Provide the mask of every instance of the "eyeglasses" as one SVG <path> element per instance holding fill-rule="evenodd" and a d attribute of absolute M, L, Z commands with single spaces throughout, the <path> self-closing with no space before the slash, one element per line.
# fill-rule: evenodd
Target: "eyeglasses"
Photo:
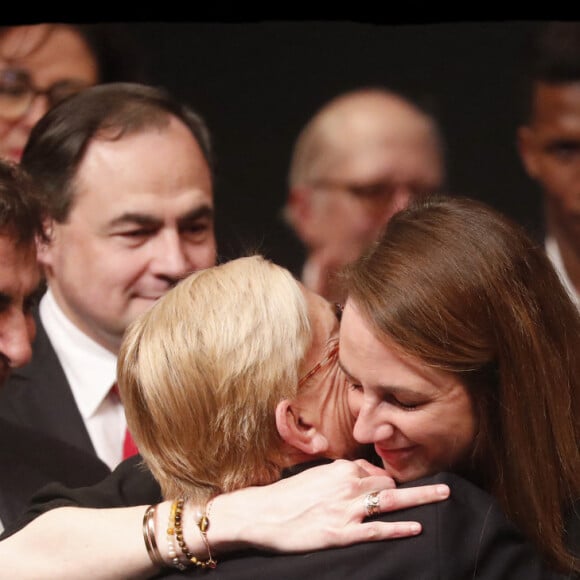
<path fill-rule="evenodd" d="M 40 95 L 46 96 L 50 108 L 67 98 L 76 94 L 88 87 L 87 83 L 69 79 L 60 81 L 45 89 L 40 89 L 34 85 L 29 73 L 24 69 L 9 68 L 0 71 L 0 117 L 9 120 L 15 120 L 25 115 L 36 97 Z"/>
<path fill-rule="evenodd" d="M 331 348 L 325 357 L 320 361 L 299 380 L 298 387 L 300 388 L 324 367 L 335 360 L 338 353 L 339 347 L 338 339 L 333 339 Z M 343 305 L 336 303 L 333 305 L 335 314 L 340 323 L 342 317 Z"/>
<path fill-rule="evenodd" d="M 342 190 L 348 192 L 354 197 L 361 200 L 387 200 L 392 198 L 401 185 L 391 181 L 382 181 L 366 184 L 361 184 L 331 179 L 320 179 L 313 182 L 313 187 L 327 188 L 333 190 Z M 424 196 L 430 192 L 426 185 L 418 184 L 408 184 L 403 186 L 410 191 L 414 197 L 419 197 Z"/>

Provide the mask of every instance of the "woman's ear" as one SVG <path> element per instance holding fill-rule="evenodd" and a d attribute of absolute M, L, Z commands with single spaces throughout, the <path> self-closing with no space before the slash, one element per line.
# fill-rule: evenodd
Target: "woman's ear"
<path fill-rule="evenodd" d="M 329 445 L 327 438 L 319 431 L 317 426 L 306 421 L 303 414 L 294 401 L 284 399 L 276 406 L 276 423 L 278 431 L 282 439 L 291 447 L 309 456 L 319 456 L 324 455 L 328 449 Z"/>

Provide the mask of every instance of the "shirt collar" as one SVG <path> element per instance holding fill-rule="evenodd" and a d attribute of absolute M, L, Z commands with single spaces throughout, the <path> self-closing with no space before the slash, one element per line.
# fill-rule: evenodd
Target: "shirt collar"
<path fill-rule="evenodd" d="M 115 355 L 97 343 L 78 328 L 64 313 L 57 303 L 52 292 L 49 288 L 42 298 L 39 307 L 39 314 L 42 323 L 66 375 L 81 415 L 86 419 L 94 415 L 108 394 L 112 385 L 116 379 L 116 369 L 117 359 Z"/>
<path fill-rule="evenodd" d="M 560 251 L 556 240 L 552 237 L 547 237 L 545 241 L 545 247 L 546 253 L 551 261 L 568 293 L 576 305 L 580 308 L 580 296 L 576 290 L 566 271 Z"/>

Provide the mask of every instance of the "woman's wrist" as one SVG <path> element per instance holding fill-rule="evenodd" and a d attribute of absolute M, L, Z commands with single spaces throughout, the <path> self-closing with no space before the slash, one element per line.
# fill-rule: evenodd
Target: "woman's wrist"
<path fill-rule="evenodd" d="M 144 516 L 143 529 L 144 542 L 150 559 L 155 566 L 174 567 L 182 570 L 191 566 L 208 567 L 214 567 L 217 562 L 215 556 L 217 552 L 211 542 L 209 532 L 213 527 L 213 500 L 209 505 L 212 509 L 211 517 L 207 511 L 208 505 L 198 505 L 192 502 L 182 502 L 165 501 L 147 509 Z M 151 540 L 147 540 L 147 522 L 151 522 L 150 516 L 151 512 L 155 515 L 151 525 L 157 552 L 156 556 Z M 227 526 L 223 525 L 224 530 L 227 536 Z"/>

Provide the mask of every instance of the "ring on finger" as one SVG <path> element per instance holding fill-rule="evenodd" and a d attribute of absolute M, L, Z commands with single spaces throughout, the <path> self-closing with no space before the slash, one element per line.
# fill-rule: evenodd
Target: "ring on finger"
<path fill-rule="evenodd" d="M 364 499 L 364 505 L 367 516 L 371 516 L 376 515 L 380 513 L 379 492 L 375 491 L 366 495 Z"/>

